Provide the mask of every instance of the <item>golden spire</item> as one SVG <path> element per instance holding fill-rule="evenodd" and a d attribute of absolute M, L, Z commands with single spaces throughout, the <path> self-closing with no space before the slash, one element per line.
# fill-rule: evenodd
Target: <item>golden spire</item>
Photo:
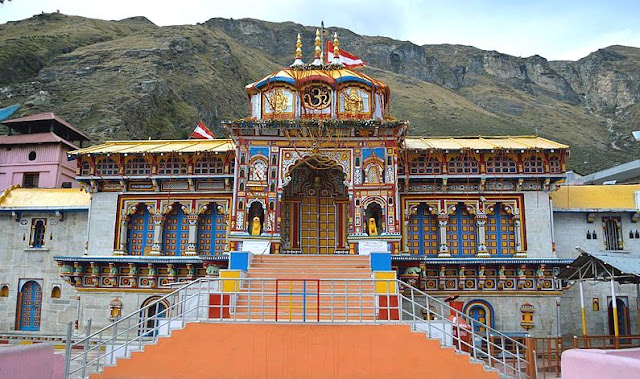
<path fill-rule="evenodd" d="M 334 44 L 333 51 L 333 58 L 331 62 L 331 64 L 338 65 L 343 65 L 341 64 L 339 56 L 340 56 L 339 51 L 339 42 L 337 34 L 335 31 L 334 35 L 333 46 Z"/>
<path fill-rule="evenodd" d="M 290 67 L 303 66 L 304 64 L 302 60 L 302 47 L 301 36 L 299 32 L 297 36 L 296 49 L 296 54 L 294 62 Z"/>
<path fill-rule="evenodd" d="M 322 52 L 321 45 L 320 30 L 316 29 L 315 45 L 314 60 L 312 64 L 312 65 L 317 66 L 322 66 Z"/>

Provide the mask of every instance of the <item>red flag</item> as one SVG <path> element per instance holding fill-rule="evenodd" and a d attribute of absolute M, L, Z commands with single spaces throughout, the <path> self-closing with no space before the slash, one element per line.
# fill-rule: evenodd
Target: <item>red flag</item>
<path fill-rule="evenodd" d="M 207 139 L 211 140 L 216 139 L 215 135 L 206 127 L 202 121 L 203 120 L 200 120 L 194 131 L 192 133 L 190 137 L 190 138 L 199 139 Z"/>
<path fill-rule="evenodd" d="M 339 61 L 346 67 L 351 68 L 356 67 L 365 66 L 365 63 L 361 59 L 361 58 L 351 54 L 339 48 Z M 325 48 L 326 56 L 326 63 L 332 63 L 334 56 L 334 44 L 330 41 L 326 41 L 326 50 Z"/>

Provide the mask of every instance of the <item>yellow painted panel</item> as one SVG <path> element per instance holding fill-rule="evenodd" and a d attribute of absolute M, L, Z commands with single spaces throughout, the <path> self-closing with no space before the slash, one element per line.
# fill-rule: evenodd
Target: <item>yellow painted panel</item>
<path fill-rule="evenodd" d="M 397 286 L 395 281 L 375 281 L 375 294 L 397 294 Z M 396 280 L 396 271 L 374 271 L 374 279 L 381 279 Z"/>
<path fill-rule="evenodd" d="M 240 286 L 241 270 L 230 270 L 226 269 L 224 270 L 220 270 L 219 276 L 221 280 L 221 289 L 223 293 L 232 293 L 236 292 L 240 290 Z"/>
<path fill-rule="evenodd" d="M 636 191 L 640 191 L 640 183 L 633 185 L 594 185 L 572 186 L 562 186 L 556 191 L 551 194 L 553 202 L 554 209 L 638 209 L 638 205 L 635 202 L 635 195 Z"/>

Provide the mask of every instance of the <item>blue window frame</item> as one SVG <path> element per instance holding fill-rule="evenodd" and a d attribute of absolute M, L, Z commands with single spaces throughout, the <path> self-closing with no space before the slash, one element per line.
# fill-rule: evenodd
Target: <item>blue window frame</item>
<path fill-rule="evenodd" d="M 464 203 L 458 203 L 456 207 L 456 213 L 449 218 L 449 222 L 447 234 L 451 256 L 471 256 L 475 254 L 476 250 L 476 229 L 474 216 L 467 212 Z"/>
<path fill-rule="evenodd" d="M 516 253 L 515 240 L 515 226 L 513 217 L 504 211 L 501 203 L 496 203 L 494 213 L 488 215 L 485 231 L 487 251 L 493 256 L 501 256 L 512 255 Z"/>
<path fill-rule="evenodd" d="M 226 224 L 224 221 L 224 215 L 217 214 L 217 203 L 210 203 L 207 208 L 207 209 L 200 217 L 198 231 L 198 252 L 202 255 L 220 255 L 224 253 L 226 249 Z"/>

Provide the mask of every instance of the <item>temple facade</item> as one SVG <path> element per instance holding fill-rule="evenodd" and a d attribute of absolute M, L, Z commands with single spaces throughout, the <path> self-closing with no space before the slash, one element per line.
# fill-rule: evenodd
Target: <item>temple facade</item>
<path fill-rule="evenodd" d="M 640 253 L 637 236 L 638 205 L 629 191 L 625 206 L 612 214 L 607 204 L 596 210 L 567 200 L 560 183 L 565 177 L 569 147 L 537 136 L 432 137 L 407 135 L 409 122 L 396 119 L 389 114 L 390 88 L 384 83 L 337 61 L 323 62 L 318 37 L 313 64 L 303 64 L 299 44 L 295 63 L 246 86 L 249 117 L 224 123 L 228 139 L 112 141 L 68 152 L 77 162 L 76 179 L 85 192 L 74 190 L 78 210 L 46 208 L 47 193 L 60 190 L 34 189 L 24 209 L 19 209 L 25 189 L 13 188 L 0 200 L 0 221 L 14 240 L 3 254 L 11 263 L 11 251 L 23 251 L 23 269 L 2 283 L 1 302 L 9 303 L 5 330 L 63 333 L 66 321 L 77 321 L 78 331 L 89 317 L 96 328 L 108 324 L 118 314 L 130 314 L 172 289 L 171 284 L 214 275 L 228 267 L 229 252 L 246 251 L 256 254 L 364 255 L 389 251 L 393 269 L 399 279 L 432 295 L 457 298 L 467 315 L 498 329 L 516 334 L 554 335 L 560 332 L 560 312 L 569 333 L 574 333 L 580 309 L 573 307 L 577 295 L 555 276 L 576 257 L 575 245 L 597 250 L 604 241 L 615 250 Z M 34 300 L 41 303 L 38 311 L 22 315 L 23 284 L 31 280 L 42 287 L 26 287 Z M 45 220 L 44 250 L 32 247 L 34 220 Z M 606 335 L 606 311 L 601 312 L 601 321 L 590 326 L 589 333 Z M 74 234 L 58 244 L 58 224 L 72 229 Z M 36 271 L 37 259 L 47 259 L 59 272 L 46 265 Z M 51 312 L 62 314 L 55 322 L 41 323 Z M 603 309 L 607 300 L 598 286 Z M 628 331 L 637 329 L 632 319 Z"/>

